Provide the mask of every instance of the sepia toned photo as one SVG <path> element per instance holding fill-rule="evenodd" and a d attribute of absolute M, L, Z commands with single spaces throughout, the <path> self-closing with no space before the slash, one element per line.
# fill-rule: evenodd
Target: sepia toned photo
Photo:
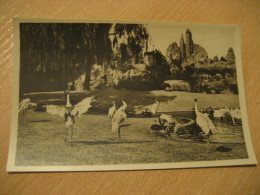
<path fill-rule="evenodd" d="M 241 61 L 240 30 L 239 26 L 204 24 L 144 22 L 32 19 L 14 19 L 14 73 L 12 126 L 7 171 L 87 171 L 161 169 L 243 165 L 251 165 L 256 163 L 251 141 L 247 118 Z"/>

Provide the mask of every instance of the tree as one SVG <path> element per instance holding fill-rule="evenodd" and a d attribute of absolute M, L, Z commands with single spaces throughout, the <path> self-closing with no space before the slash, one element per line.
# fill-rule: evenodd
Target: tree
<path fill-rule="evenodd" d="M 218 56 L 214 56 L 213 61 L 217 62 L 218 60 L 219 62 Z"/>
<path fill-rule="evenodd" d="M 20 24 L 21 50 L 20 61 L 21 59 L 21 93 L 31 91 L 59 90 L 64 89 L 64 85 L 76 79 L 77 77 L 85 72 L 86 76 L 84 85 L 86 90 L 90 88 L 90 76 L 91 68 L 94 63 L 101 64 L 106 71 L 112 55 L 112 45 L 110 37 L 109 39 L 112 24 L 86 23 L 23 23 Z M 145 25 L 137 24 L 114 24 L 114 45 L 117 39 L 124 36 L 127 40 L 126 48 L 121 47 L 121 49 L 135 57 L 137 64 L 142 56 L 142 51 L 146 48 L 147 50 L 148 33 Z M 123 60 L 127 58 L 126 54 Z M 34 85 L 30 85 L 33 81 Z"/>
<path fill-rule="evenodd" d="M 20 84 L 20 93 L 38 90 L 40 91 L 48 89 L 49 90 L 56 90 L 60 83 L 58 81 L 62 80 L 62 77 L 57 77 L 57 74 L 63 73 L 63 66 L 61 52 L 63 48 L 60 39 L 61 36 L 58 32 L 59 28 L 59 24 L 37 23 L 20 23 L 20 65 L 21 69 Z M 33 83 L 33 85 L 30 84 Z"/>
<path fill-rule="evenodd" d="M 95 41 L 94 46 L 95 44 L 95 49 L 96 63 L 101 65 L 101 64 L 105 66 L 105 64 L 109 61 L 110 61 L 112 54 L 112 46 L 111 41 L 109 38 L 109 33 L 110 29 L 112 26 L 112 24 L 105 24 L 101 23 L 103 24 L 96 24 L 95 37 Z"/>
<path fill-rule="evenodd" d="M 147 66 L 148 74 L 150 78 L 150 80 L 155 88 L 160 88 L 164 80 L 165 80 L 169 77 L 171 73 L 170 71 L 170 67 L 167 61 L 165 56 L 158 50 L 155 50 L 151 52 L 146 52 L 145 55 L 149 55 L 154 57 L 155 63 Z"/>
<path fill-rule="evenodd" d="M 143 50 L 147 52 L 148 46 L 148 42 L 149 36 L 148 31 L 145 25 L 143 24 L 115 24 L 113 28 L 113 32 L 108 35 L 113 36 L 113 47 L 114 47 L 118 44 L 120 45 L 123 38 L 127 46 L 128 52 L 130 56 L 134 56 L 136 65 L 140 60 L 142 58 L 142 54 Z"/>
<path fill-rule="evenodd" d="M 74 70 L 80 70 L 85 67 L 87 75 L 90 72 L 94 50 L 95 24 L 58 23 L 29 23 L 31 24 L 22 23 L 20 26 L 20 31 L 21 39 L 20 43 L 21 47 L 21 93 L 30 91 L 59 90 L 63 89 L 66 84 L 81 73 Z M 86 76 L 86 88 L 89 88 L 88 76 Z M 33 81 L 34 85 L 30 85 Z M 77 69 L 75 67 L 77 64 Z"/>
<path fill-rule="evenodd" d="M 229 64 L 234 64 L 235 62 L 235 55 L 233 49 L 230 47 L 228 50 L 228 51 L 225 58 L 226 58 L 227 62 L 231 63 Z"/>
<path fill-rule="evenodd" d="M 222 56 L 221 55 L 220 61 L 225 62 L 226 62 L 226 59 Z"/>

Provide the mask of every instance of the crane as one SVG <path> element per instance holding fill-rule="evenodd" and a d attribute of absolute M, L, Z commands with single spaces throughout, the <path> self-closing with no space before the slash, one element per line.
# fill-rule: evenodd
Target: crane
<path fill-rule="evenodd" d="M 77 116 L 81 117 L 82 114 L 87 112 L 91 106 L 91 102 L 96 98 L 92 97 L 89 97 L 85 98 L 77 104 L 73 106 L 70 101 L 70 97 L 69 90 L 67 90 L 65 91 L 66 99 L 66 104 L 65 106 L 49 105 L 42 106 L 46 108 L 46 112 L 51 114 L 60 116 L 61 117 L 65 117 L 66 134 L 65 138 L 65 142 L 67 142 L 67 138 L 68 130 L 71 129 L 71 139 L 72 141 L 73 133 L 73 126 L 75 122 L 75 117 Z"/>
<path fill-rule="evenodd" d="M 233 108 L 235 109 L 230 109 L 230 115 L 232 119 L 233 124 L 235 125 L 235 119 L 241 119 L 241 112 L 239 108 Z"/>
<path fill-rule="evenodd" d="M 22 100 L 19 105 L 19 112 L 22 112 L 24 116 L 26 114 L 27 110 L 33 108 L 37 107 L 37 104 L 36 103 L 32 103 L 30 99 L 31 98 L 27 98 L 23 100 Z"/>
<path fill-rule="evenodd" d="M 125 114 L 126 107 L 127 109 L 127 105 L 125 101 L 126 100 L 122 100 L 122 103 L 123 105 L 117 109 L 112 119 L 112 133 L 116 133 L 116 132 L 118 133 L 118 137 L 120 137 L 120 125 L 127 117 L 126 112 Z"/>
<path fill-rule="evenodd" d="M 112 119 L 116 111 L 116 105 L 114 100 L 113 103 L 112 101 L 113 106 L 109 108 L 108 114 L 108 118 L 111 119 Z"/>
<path fill-rule="evenodd" d="M 210 133 L 215 134 L 215 131 L 216 129 L 213 123 L 210 119 L 207 114 L 202 114 L 204 113 L 199 112 L 197 104 L 197 100 L 196 98 L 194 99 L 195 105 L 196 122 L 196 123 L 205 134 L 207 137 L 207 154 L 209 151 L 209 139 Z"/>

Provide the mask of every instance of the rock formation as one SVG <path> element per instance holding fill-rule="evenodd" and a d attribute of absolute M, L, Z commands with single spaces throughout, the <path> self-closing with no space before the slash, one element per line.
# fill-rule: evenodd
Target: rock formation
<path fill-rule="evenodd" d="M 180 66 L 181 62 L 181 53 L 180 49 L 175 41 L 174 43 L 173 41 L 172 45 L 171 43 L 167 49 L 166 54 L 166 58 L 168 62 L 168 63 L 173 64 L 177 65 L 175 66 Z"/>
<path fill-rule="evenodd" d="M 205 49 L 205 48 L 202 47 L 198 44 L 194 44 L 194 52 L 195 60 L 198 62 L 202 62 L 206 61 L 207 58 L 208 60 L 208 55 Z"/>
<path fill-rule="evenodd" d="M 180 48 L 181 58 L 181 62 L 183 62 L 186 57 L 186 45 L 185 44 L 183 35 L 182 34 L 180 41 Z"/>
<path fill-rule="evenodd" d="M 180 67 L 184 67 L 191 64 L 199 62 L 202 63 L 207 63 L 208 55 L 205 49 L 198 44 L 194 44 L 192 39 L 192 35 L 191 31 L 187 28 L 186 35 L 186 43 L 185 43 L 183 34 L 180 39 L 180 46 L 179 48 L 176 42 L 174 42 L 168 46 L 166 53 L 166 57 L 169 64 L 174 65 L 180 68 Z"/>
<path fill-rule="evenodd" d="M 186 57 L 189 57 L 192 53 L 193 55 L 194 49 L 194 43 L 193 43 L 191 31 L 188 29 L 187 28 L 186 35 Z"/>
<path fill-rule="evenodd" d="M 228 50 L 228 51 L 225 58 L 226 59 L 228 63 L 230 63 L 234 64 L 235 62 L 235 55 L 233 49 L 230 47 Z"/>

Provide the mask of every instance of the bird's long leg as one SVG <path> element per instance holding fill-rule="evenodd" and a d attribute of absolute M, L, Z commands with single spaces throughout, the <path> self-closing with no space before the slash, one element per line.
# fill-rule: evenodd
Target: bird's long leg
<path fill-rule="evenodd" d="M 233 124 L 234 125 L 235 125 L 235 121 L 233 116 L 231 116 Z"/>
<path fill-rule="evenodd" d="M 73 125 L 71 125 L 71 140 L 72 142 L 73 134 Z"/>
<path fill-rule="evenodd" d="M 113 122 L 111 122 L 111 132 L 114 133 L 113 124 Z"/>
<path fill-rule="evenodd" d="M 178 126 L 177 128 L 175 125 L 174 130 L 173 132 L 176 133 L 178 132 Z"/>
<path fill-rule="evenodd" d="M 66 131 L 65 142 L 67 142 L 67 134 L 69 127 L 66 127 Z"/>
<path fill-rule="evenodd" d="M 121 136 L 120 133 L 120 126 L 118 126 L 118 138 L 117 139 L 119 143 L 121 137 L 119 136 Z"/>
<path fill-rule="evenodd" d="M 209 133 L 207 136 L 207 152 L 205 153 L 209 153 Z"/>
<path fill-rule="evenodd" d="M 167 124 L 166 131 L 168 138 L 170 135 L 170 126 L 171 125 Z"/>
<path fill-rule="evenodd" d="M 120 126 L 118 126 L 118 137 L 119 139 L 121 135 L 120 134 Z"/>

